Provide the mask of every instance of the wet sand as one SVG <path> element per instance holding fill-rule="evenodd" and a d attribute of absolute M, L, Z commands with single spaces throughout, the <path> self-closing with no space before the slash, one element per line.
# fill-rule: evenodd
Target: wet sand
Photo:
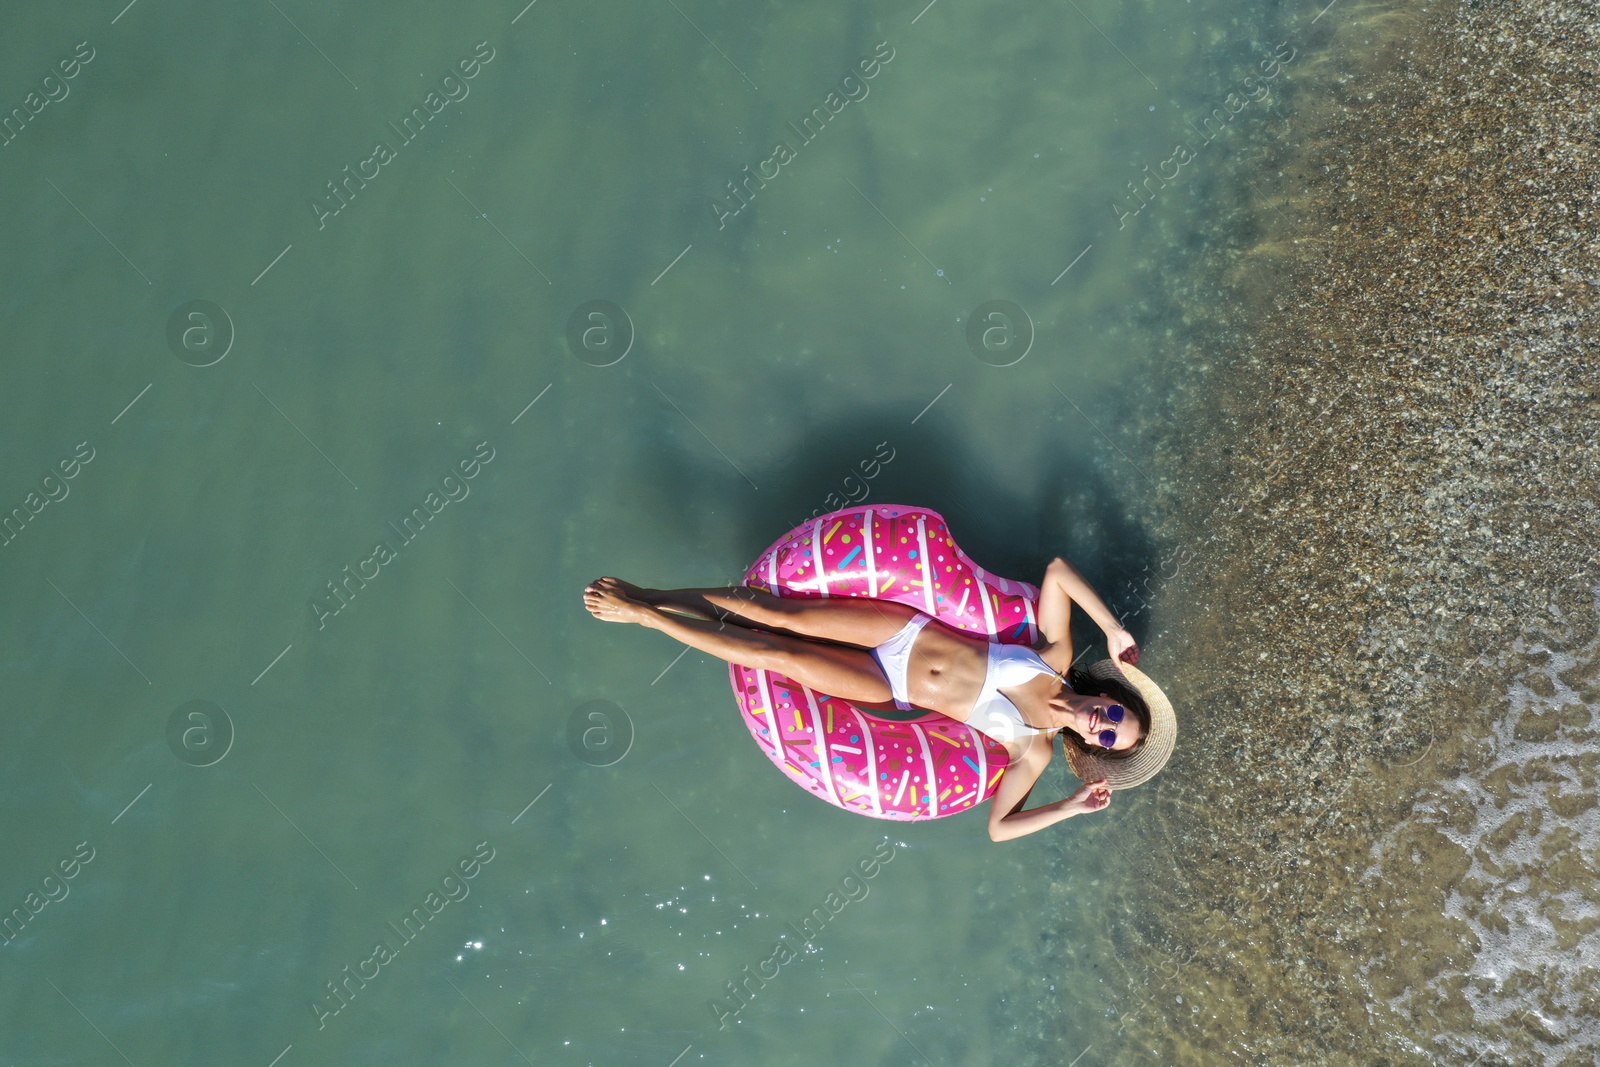
<path fill-rule="evenodd" d="M 1597 703 L 1600 699 L 1596 589 L 1600 239 L 1600 23 L 1592 3 L 1473 1 L 1346 5 L 1285 31 L 1302 49 L 1284 116 L 1239 147 L 1237 211 L 1217 216 L 1171 297 L 1172 347 L 1153 358 L 1141 460 L 1155 484 L 1165 567 L 1143 583 L 1151 609 L 1135 628 L 1183 718 L 1179 752 L 1157 784 L 1121 798 L 1125 830 L 1150 846 L 1127 857 L 1128 920 L 1101 947 L 1129 1001 L 1117 1034 L 1131 1062 L 1186 1064 L 1590 1064 L 1600 1043 Z"/>

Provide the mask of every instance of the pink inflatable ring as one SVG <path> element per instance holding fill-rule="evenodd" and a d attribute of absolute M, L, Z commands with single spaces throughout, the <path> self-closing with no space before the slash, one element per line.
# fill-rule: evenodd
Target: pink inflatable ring
<path fill-rule="evenodd" d="M 799 685 L 780 674 L 730 665 L 732 686 L 746 726 L 769 759 L 799 785 L 836 807 L 876 818 L 900 821 L 930 820 L 966 811 L 993 794 L 1009 760 L 1005 747 L 964 724 L 932 711 L 910 720 L 893 720 Z M 746 573 L 743 584 L 784 597 L 864 596 L 906 604 L 949 625 L 1000 642 L 1034 644 L 1038 587 L 986 574 L 955 544 L 941 515 L 927 509 L 879 505 L 835 511 L 802 524 L 776 541 Z"/>

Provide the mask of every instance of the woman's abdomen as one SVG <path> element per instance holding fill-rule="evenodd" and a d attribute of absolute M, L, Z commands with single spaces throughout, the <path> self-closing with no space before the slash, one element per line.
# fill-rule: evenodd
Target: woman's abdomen
<path fill-rule="evenodd" d="M 988 658 L 988 642 L 957 632 L 934 618 L 921 630 L 911 651 L 908 666 L 907 689 L 912 703 L 963 722 L 968 720 L 987 674 Z"/>

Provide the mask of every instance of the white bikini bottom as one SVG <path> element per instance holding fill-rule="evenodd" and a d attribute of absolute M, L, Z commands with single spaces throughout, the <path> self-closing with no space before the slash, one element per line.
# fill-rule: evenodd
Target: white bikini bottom
<path fill-rule="evenodd" d="M 871 650 L 871 654 L 879 665 L 889 683 L 896 708 L 900 710 L 911 710 L 907 681 L 911 650 L 921 629 L 932 620 L 931 616 L 919 613 L 891 638 Z"/>

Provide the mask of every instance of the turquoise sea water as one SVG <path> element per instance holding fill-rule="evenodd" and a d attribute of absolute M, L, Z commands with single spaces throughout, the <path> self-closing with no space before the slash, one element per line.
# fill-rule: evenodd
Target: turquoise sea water
<path fill-rule="evenodd" d="M 345 1063 L 1117 1063 L 1118 994 L 1087 943 L 1139 918 L 1097 907 L 1117 813 L 994 846 L 978 815 L 914 827 L 873 822 L 821 805 L 778 775 L 739 726 L 723 665 L 636 627 L 605 627 L 582 611 L 581 586 L 604 573 L 655 586 L 728 582 L 790 525 L 845 498 L 934 506 L 984 567 L 1033 582 L 1054 553 L 1075 559 L 1109 598 L 1153 553 L 1138 516 L 1147 483 L 1119 417 L 1152 332 L 1172 327 L 1140 312 L 1254 133 L 1284 115 L 1279 88 L 1235 110 L 1147 207 L 1130 190 L 1274 57 L 1273 18 L 1241 3 L 756 6 L 695 2 L 231 5 L 113 3 L 7 12 L 0 48 L 5 233 L 2 504 L 13 517 L 0 553 L 6 740 L 0 786 L 6 850 L 0 1059 L 14 1064 Z M 716 1001 L 864 862 L 874 871 L 810 944 L 720 1029 Z M 1074 783 L 1054 768 L 1038 789 L 1051 800 Z"/>

